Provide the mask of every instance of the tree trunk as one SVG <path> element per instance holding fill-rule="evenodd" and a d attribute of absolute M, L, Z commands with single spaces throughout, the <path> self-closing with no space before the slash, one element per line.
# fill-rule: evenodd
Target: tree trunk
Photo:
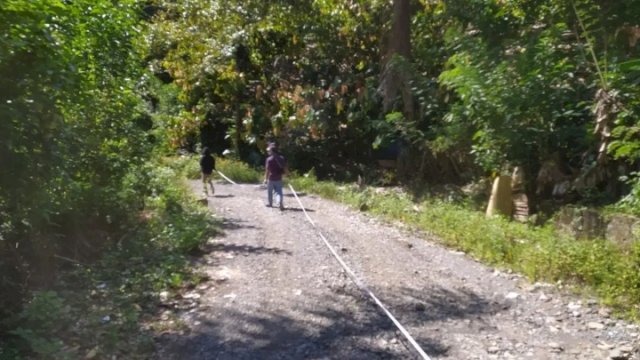
<path fill-rule="evenodd" d="M 397 54 L 409 59 L 411 55 L 410 32 L 410 19 L 411 15 L 410 10 L 410 0 L 394 0 L 393 5 L 393 20 L 391 32 L 391 40 L 389 48 L 389 55 Z"/>
<path fill-rule="evenodd" d="M 407 61 L 411 58 L 410 28 L 411 14 L 410 0 L 394 0 L 393 5 L 393 11 L 392 26 L 384 62 L 383 72 L 381 78 L 381 85 L 384 101 L 384 110 L 389 111 L 392 107 L 395 99 L 401 94 L 403 105 L 403 111 L 406 118 L 410 120 L 413 119 L 413 101 L 409 83 L 410 75 L 405 66 L 396 66 L 399 64 L 393 59 L 398 56 Z"/>

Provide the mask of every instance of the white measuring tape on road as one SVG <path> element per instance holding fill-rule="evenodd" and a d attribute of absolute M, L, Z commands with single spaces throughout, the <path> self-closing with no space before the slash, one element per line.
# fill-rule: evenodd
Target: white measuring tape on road
<path fill-rule="evenodd" d="M 347 265 L 320 231 L 315 223 L 308 214 L 298 195 L 293 186 L 289 184 L 289 187 L 300 206 L 304 214 L 307 219 L 318 233 L 320 237 L 333 255 L 359 289 L 367 294 L 380 308 L 394 324 L 422 358 L 425 360 L 431 360 L 431 359 L 404 327 L 391 313 L 387 308 L 375 295 L 356 275 Z M 230 179 L 218 170 L 215 171 L 226 180 L 232 184 L 237 185 L 234 181 Z"/>
<path fill-rule="evenodd" d="M 292 185 L 289 185 L 289 187 L 301 207 L 303 212 L 307 219 L 317 231 L 323 241 L 333 255 L 347 273 L 351 279 L 361 290 L 369 295 L 373 300 L 391 320 L 423 359 L 427 360 L 431 360 L 429 356 L 424 351 L 420 346 L 399 321 L 394 317 L 386 307 L 375 295 L 356 275 L 346 264 L 328 241 L 320 231 L 314 221 L 311 219 Z"/>
<path fill-rule="evenodd" d="M 215 170 L 219 175 L 232 184 L 237 185 L 237 183 L 232 180 L 225 175 L 221 172 L 217 170 Z"/>

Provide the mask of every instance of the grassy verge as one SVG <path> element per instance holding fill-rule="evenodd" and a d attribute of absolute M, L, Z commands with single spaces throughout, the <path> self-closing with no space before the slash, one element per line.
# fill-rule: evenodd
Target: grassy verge
<path fill-rule="evenodd" d="M 258 183 L 262 181 L 262 173 L 241 162 L 223 158 L 216 158 L 216 169 L 218 170 L 237 183 Z M 171 158 L 165 159 L 165 163 L 169 163 L 189 179 L 196 179 L 200 178 L 199 156 L 194 155 L 189 156 L 183 156 L 176 158 Z M 218 174 L 214 172 L 214 177 L 222 179 Z"/>
<path fill-rule="evenodd" d="M 7 328 L 13 329 L 0 342 L 0 359 L 32 358 L 37 359 L 146 359 L 153 350 L 152 334 L 164 331 L 180 331 L 180 324 L 171 310 L 171 304 L 181 292 L 194 287 L 204 279 L 203 275 L 194 272 L 188 261 L 190 253 L 219 230 L 219 225 L 208 209 L 197 204 L 179 179 L 180 170 L 165 166 L 150 167 L 150 182 L 144 210 L 139 213 L 137 224 L 121 238 L 116 240 L 110 250 L 97 263 L 85 264 L 66 258 L 69 268 L 56 285 L 45 291 L 36 292 L 24 309 L 7 321 Z"/>
<path fill-rule="evenodd" d="M 429 199 L 419 202 L 412 201 L 411 197 L 400 191 L 376 191 L 369 189 L 361 191 L 355 186 L 342 186 L 329 182 L 319 182 L 312 176 L 294 178 L 290 181 L 296 189 L 315 193 L 326 198 L 346 203 L 357 209 L 365 210 L 389 220 L 400 221 L 437 235 L 442 243 L 450 247 L 461 250 L 489 264 L 511 269 L 524 274 L 534 281 L 538 280 L 570 284 L 577 290 L 596 293 L 606 305 L 613 307 L 619 314 L 640 321 L 640 244 L 636 243 L 633 248 L 624 250 L 603 239 L 579 241 L 558 233 L 550 227 L 535 227 L 498 218 L 487 219 L 483 214 L 464 206 L 435 199 Z"/>

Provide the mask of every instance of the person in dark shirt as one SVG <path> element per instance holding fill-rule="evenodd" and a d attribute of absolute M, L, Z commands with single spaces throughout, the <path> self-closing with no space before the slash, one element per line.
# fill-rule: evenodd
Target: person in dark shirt
<path fill-rule="evenodd" d="M 283 156 L 278 153 L 275 143 L 270 143 L 267 148 L 268 156 L 265 165 L 265 176 L 264 181 L 267 185 L 267 201 L 268 199 L 267 207 L 273 207 L 273 194 L 275 190 L 277 197 L 278 205 L 280 210 L 284 210 L 283 199 L 283 187 L 282 178 L 286 171 L 286 162 Z"/>
<path fill-rule="evenodd" d="M 202 156 L 200 159 L 200 165 L 202 177 L 204 192 L 207 197 L 209 196 L 207 185 L 209 185 L 211 189 L 211 195 L 215 194 L 215 190 L 212 181 L 212 174 L 215 169 L 215 160 L 211 153 L 209 148 L 205 147 L 202 152 Z"/>

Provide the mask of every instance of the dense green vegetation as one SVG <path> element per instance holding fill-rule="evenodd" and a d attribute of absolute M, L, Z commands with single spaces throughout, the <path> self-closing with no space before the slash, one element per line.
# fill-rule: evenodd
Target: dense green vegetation
<path fill-rule="evenodd" d="M 533 203 L 549 195 L 535 183 L 544 163 L 552 163 L 557 176 L 573 180 L 573 199 L 591 201 L 594 193 L 605 189 L 609 201 L 614 201 L 625 191 L 618 178 L 634 174 L 637 153 L 635 122 L 639 109 L 637 83 L 640 75 L 637 25 L 633 14 L 640 12 L 637 2 L 545 1 L 454 1 L 446 2 L 394 1 L 394 7 L 383 1 L 305 1 L 296 2 L 228 1 L 159 2 L 158 15 L 148 38 L 154 71 L 172 81 L 170 86 L 180 96 L 189 120 L 179 119 L 181 126 L 170 126 L 176 145 L 193 147 L 200 132 L 204 143 L 233 153 L 242 159 L 255 164 L 267 140 L 278 140 L 295 168 L 305 172 L 313 166 L 320 177 L 355 179 L 356 175 L 377 178 L 371 163 L 391 150 L 400 157 L 398 175 L 403 183 L 458 183 L 521 166 L 527 175 L 527 192 Z M 404 41 L 393 31 L 391 14 L 404 3 L 409 3 L 410 16 L 396 20 L 410 22 L 410 58 L 395 56 L 393 44 Z M 386 98 L 387 76 L 388 72 L 397 72 L 404 82 L 396 97 Z"/>
<path fill-rule="evenodd" d="M 640 2 L 633 0 L 462 0 L 440 1 L 408 0 L 119 0 L 40 1 L 4 0 L 0 4 L 0 221 L 0 356 L 54 357 L 116 354 L 145 347 L 146 342 L 136 336 L 123 342 L 129 331 L 139 333 L 141 320 L 153 310 L 152 293 L 198 281 L 183 261 L 216 227 L 192 202 L 175 173 L 196 177 L 199 170 L 191 155 L 168 161 L 176 152 L 191 153 L 209 145 L 219 156 L 218 168 L 238 182 L 258 182 L 266 142 L 277 141 L 295 172 L 316 174 L 320 180 L 360 181 L 362 185 L 403 185 L 413 196 L 377 195 L 366 190 L 350 190 L 306 176 L 295 181 L 298 186 L 434 231 L 451 244 L 490 262 L 512 266 L 535 279 L 568 280 L 593 286 L 608 303 L 637 315 L 640 258 L 637 246 L 625 252 L 604 241 L 576 242 L 543 228 L 485 219 L 462 201 L 412 203 L 433 189 L 482 181 L 522 168 L 531 212 L 551 211 L 564 204 L 608 205 L 610 210 L 640 214 L 640 142 L 638 120 L 640 113 Z M 76 335 L 107 313 L 120 314 L 94 337 Z M 85 313 L 96 314 L 87 324 L 70 321 Z M 397 160 L 394 168 L 379 168 L 377 160 Z M 557 184 L 565 184 L 565 194 L 551 194 Z M 116 271 L 126 262 L 129 273 Z"/>
<path fill-rule="evenodd" d="M 170 304 L 178 298 L 177 294 L 196 287 L 207 275 L 193 272 L 188 257 L 207 239 L 219 231 L 219 224 L 207 209 L 193 201 L 189 190 L 180 185 L 184 179 L 184 175 L 175 164 L 170 163 L 165 166 L 159 164 L 149 169 L 151 177 L 144 210 L 135 214 L 141 218 L 135 226 L 107 249 L 106 255 L 91 263 L 69 258 L 61 258 L 65 271 L 55 283 L 34 292 L 21 310 L 10 315 L 1 322 L 8 330 L 0 347 L 0 359 L 19 359 L 27 356 L 46 359 L 107 358 L 147 359 L 154 348 L 153 337 L 155 333 L 170 330 L 180 330 L 181 324 L 173 312 L 166 313 L 166 304 Z"/>
<path fill-rule="evenodd" d="M 130 213 L 138 211 L 141 205 L 139 189 L 145 186 L 142 168 L 149 157 L 150 147 L 146 141 L 136 88 L 142 73 L 139 63 L 142 54 L 137 45 L 141 40 L 135 1 L 126 1 L 115 7 L 110 1 L 80 1 L 69 4 L 55 1 L 35 2 L 3 1 L 0 11 L 0 108 L 2 141 L 0 145 L 0 161 L 3 165 L 0 181 L 0 212 L 2 219 L 0 230 L 0 269 L 3 294 L 0 298 L 0 313 L 14 311 L 31 286 L 42 286 L 52 281 L 57 265 L 56 256 L 75 258 L 97 256 L 108 243 L 108 237 L 123 235 L 132 225 Z"/>
<path fill-rule="evenodd" d="M 140 3 L 133 1 L 47 1 L 37 2 L 7 0 L 0 4 L 0 149 L 0 259 L 0 358 L 110 358 L 109 354 L 140 354 L 141 359 L 151 344 L 142 334 L 154 324 L 149 315 L 157 311 L 158 292 L 178 290 L 199 279 L 189 268 L 185 257 L 215 231 L 216 227 L 209 212 L 196 207 L 172 169 L 158 161 L 164 136 L 153 132 L 153 109 L 143 100 L 153 88 L 145 69 L 144 23 Z"/>

